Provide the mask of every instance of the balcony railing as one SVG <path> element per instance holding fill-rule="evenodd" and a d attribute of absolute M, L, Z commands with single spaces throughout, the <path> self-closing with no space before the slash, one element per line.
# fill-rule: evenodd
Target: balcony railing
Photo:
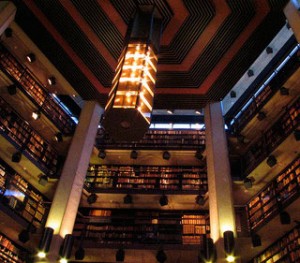
<path fill-rule="evenodd" d="M 85 186 L 88 191 L 103 192 L 120 192 L 129 193 L 127 192 L 153 193 L 162 192 L 175 194 L 179 192 L 193 194 L 206 193 L 208 189 L 207 176 L 207 171 L 205 166 L 179 166 L 174 167 L 170 166 L 131 166 L 109 165 L 90 165 L 86 177 Z"/>
<path fill-rule="evenodd" d="M 13 83 L 17 84 L 19 89 L 35 104 L 40 111 L 46 115 L 61 132 L 67 135 L 73 134 L 75 130 L 76 125 L 71 116 L 69 116 L 39 82 L 30 70 L 19 63 L 17 59 L 13 57 L 10 53 L 4 46 L 0 44 L 0 69 L 10 78 Z"/>
<path fill-rule="evenodd" d="M 149 130 L 140 141 L 128 142 L 124 141 L 118 142 L 113 141 L 102 129 L 98 129 L 98 134 L 96 140 L 96 144 L 97 148 L 102 149 L 108 149 L 112 148 L 127 149 L 129 148 L 134 149 L 169 149 L 196 150 L 205 148 L 205 130 Z"/>
<path fill-rule="evenodd" d="M 260 137 L 248 150 L 243 157 L 243 160 L 245 169 L 243 173 L 245 177 L 246 176 L 279 145 L 299 126 L 300 122 L 300 96 L 293 104 L 287 107 L 284 113 L 277 122 Z"/>
<path fill-rule="evenodd" d="M 2 160 L 0 158 L 0 197 L 1 203 L 13 210 L 13 212 L 17 214 L 26 220 L 31 223 L 32 222 L 35 226 L 39 226 L 43 225 L 45 220 L 48 213 L 48 207 L 44 205 L 47 200 L 33 187 L 24 179 Z"/>
<path fill-rule="evenodd" d="M 278 175 L 275 179 L 265 186 L 265 188 L 257 195 L 251 199 L 247 205 L 248 217 L 249 226 L 251 230 L 255 230 L 260 227 L 266 223 L 281 211 L 285 207 L 299 197 L 300 193 L 300 159 L 299 157 L 295 160 Z"/>
<path fill-rule="evenodd" d="M 54 176 L 56 173 L 59 165 L 59 156 L 51 146 L 35 131 L 31 128 L 29 124 L 25 121 L 0 97 L 0 133 L 4 136 L 21 152 L 25 154 L 29 158 L 45 173 L 50 176 Z"/>

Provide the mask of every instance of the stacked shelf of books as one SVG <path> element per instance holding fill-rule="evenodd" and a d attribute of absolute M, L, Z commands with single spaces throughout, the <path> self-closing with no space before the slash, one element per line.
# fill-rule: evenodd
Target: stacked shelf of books
<path fill-rule="evenodd" d="M 265 186 L 260 193 L 259 193 L 249 201 L 247 205 L 248 217 L 249 225 L 252 230 L 261 225 L 268 219 L 273 216 L 279 211 L 279 207 L 283 208 L 284 207 L 291 203 L 294 199 L 298 197 L 300 193 L 300 158 L 298 157 L 274 178 L 275 179 Z"/>
<path fill-rule="evenodd" d="M 45 198 L 25 180 L 10 167 L 4 161 L 0 159 L 0 172 L 1 176 L 0 182 L 2 182 L 1 194 L 4 198 L 1 199 L 12 209 L 21 216 L 31 223 L 33 218 L 36 223 L 42 224 L 43 221 L 46 214 L 46 209 L 43 203 L 44 203 Z"/>
<path fill-rule="evenodd" d="M 29 69 L 20 64 L 14 56 L 1 44 L 0 53 L 0 67 L 4 73 L 6 73 L 11 80 L 18 83 L 18 87 L 21 87 L 21 89 L 29 98 L 31 100 L 36 103 L 52 122 L 65 134 L 71 134 L 74 132 L 76 125 L 72 119 L 48 93 L 43 85 L 40 83 Z"/>
<path fill-rule="evenodd" d="M 209 234 L 209 227 L 208 212 L 199 213 L 192 211 L 172 211 L 130 210 L 104 210 L 98 209 L 89 213 L 88 220 L 83 223 L 78 221 L 75 225 L 73 235 L 78 236 L 82 233 L 82 228 L 86 227 L 86 236 L 104 245 L 117 244 L 129 245 L 140 244 L 170 244 L 193 245 L 199 246 L 202 242 L 203 236 Z"/>
<path fill-rule="evenodd" d="M 249 149 L 245 154 L 243 158 L 245 163 L 246 168 L 244 172 L 245 175 L 249 174 L 256 166 L 286 138 L 291 134 L 293 130 L 295 130 L 300 123 L 300 97 L 295 101 L 288 107 L 286 111 L 272 127 L 265 132 L 263 136 L 258 139 Z"/>
<path fill-rule="evenodd" d="M 13 242 L 0 232 L 0 260 L 1 262 L 14 263 L 25 263 L 25 259 L 24 261 L 20 256 L 21 252 L 20 248 L 16 246 Z"/>
<path fill-rule="evenodd" d="M 260 254 L 251 260 L 250 263 L 274 263 L 279 262 L 290 263 L 299 262 L 300 258 L 300 226 L 298 225 L 293 229 L 278 240 L 266 249 Z"/>
<path fill-rule="evenodd" d="M 28 123 L 18 116 L 8 104 L 0 97 L 0 120 L 1 132 L 3 133 L 11 139 L 13 143 L 17 144 L 20 150 L 25 151 L 38 163 L 41 169 L 45 171 L 45 173 L 54 174 L 57 168 L 56 166 L 58 157 L 58 155 L 54 149 L 35 131 L 30 127 Z"/>
<path fill-rule="evenodd" d="M 105 147 L 106 149 L 113 148 L 120 148 L 151 149 L 159 148 L 170 149 L 174 148 L 179 149 L 191 149 L 195 150 L 205 147 L 205 131 L 201 130 L 149 130 L 140 141 L 128 142 L 119 142 L 117 143 L 110 139 L 109 136 L 99 129 L 98 136 L 97 134 L 96 144 L 99 149 Z"/>
<path fill-rule="evenodd" d="M 86 187 L 96 189 L 100 191 L 104 189 L 138 189 L 169 190 L 192 191 L 198 191 L 207 192 L 207 177 L 206 168 L 202 166 L 197 167 L 193 166 L 193 167 L 188 166 L 184 167 L 162 166 L 133 166 L 111 165 L 90 165 L 87 174 L 85 183 Z"/>

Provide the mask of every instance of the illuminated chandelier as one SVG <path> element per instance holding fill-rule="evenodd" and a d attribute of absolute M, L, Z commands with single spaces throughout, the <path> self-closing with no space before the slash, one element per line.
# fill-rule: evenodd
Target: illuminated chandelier
<path fill-rule="evenodd" d="M 157 65 L 158 60 L 157 55 L 159 47 L 159 42 L 161 30 L 161 20 L 156 9 L 152 6 L 140 6 L 131 24 L 128 29 L 126 40 L 126 44 L 119 59 L 114 78 L 112 82 L 112 88 L 108 96 L 108 101 L 105 108 L 104 118 L 102 123 L 105 129 L 112 138 L 118 141 L 133 141 L 141 139 L 150 126 L 151 115 L 153 106 L 154 91 L 156 79 Z"/>

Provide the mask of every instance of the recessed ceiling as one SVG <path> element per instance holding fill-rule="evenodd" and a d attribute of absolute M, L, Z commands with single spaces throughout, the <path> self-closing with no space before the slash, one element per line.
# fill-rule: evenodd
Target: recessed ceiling
<path fill-rule="evenodd" d="M 195 0 L 117 0 L 105 1 L 101 0 L 41 1 L 15 1 L 17 7 L 16 22 L 35 43 L 71 84 L 83 99 L 97 99 L 101 104 L 105 105 L 117 62 L 120 55 L 129 21 L 139 4 L 155 4 L 163 17 L 163 30 L 161 39 L 155 101 L 154 109 L 197 109 L 203 107 L 207 102 L 221 100 L 230 90 L 282 27 L 285 23 L 285 18 L 282 9 L 288 0 L 205 0 L 201 1 Z"/>

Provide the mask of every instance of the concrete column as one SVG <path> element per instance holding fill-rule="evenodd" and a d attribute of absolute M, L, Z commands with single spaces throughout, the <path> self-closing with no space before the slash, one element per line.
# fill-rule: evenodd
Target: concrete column
<path fill-rule="evenodd" d="M 14 4 L 12 2 L 8 1 L 3 1 L 1 2 L 0 3 L 0 35 L 2 35 L 6 28 L 8 28 L 10 23 L 14 20 L 16 12 L 16 8 Z"/>
<path fill-rule="evenodd" d="M 232 192 L 232 181 L 230 171 L 230 167 L 228 155 L 227 140 L 224 127 L 224 122 L 222 114 L 221 104 L 218 102 L 207 105 L 205 109 L 206 142 L 207 163 L 208 181 L 209 205 L 210 219 L 211 237 L 216 245 L 217 255 L 217 262 L 226 262 L 226 257 L 224 249 L 223 236 L 223 232 L 229 230 L 233 231 L 236 237 L 235 217 Z"/>
<path fill-rule="evenodd" d="M 293 30 L 295 36 L 299 44 L 300 42 L 300 10 L 298 9 L 300 5 L 300 2 L 296 0 L 292 0 L 285 6 L 284 11 L 284 13 L 292 30 Z"/>
<path fill-rule="evenodd" d="M 50 250 L 47 256 L 47 262 L 58 262 L 59 254 L 59 249 L 66 234 L 72 234 L 73 229 L 81 196 L 85 178 L 89 163 L 90 158 L 95 141 L 97 130 L 101 115 L 103 111 L 101 107 L 96 102 L 88 101 L 85 104 L 80 116 L 79 122 L 72 140 L 64 166 L 57 187 L 45 227 L 49 227 L 54 229 L 54 235 L 51 243 Z"/>

